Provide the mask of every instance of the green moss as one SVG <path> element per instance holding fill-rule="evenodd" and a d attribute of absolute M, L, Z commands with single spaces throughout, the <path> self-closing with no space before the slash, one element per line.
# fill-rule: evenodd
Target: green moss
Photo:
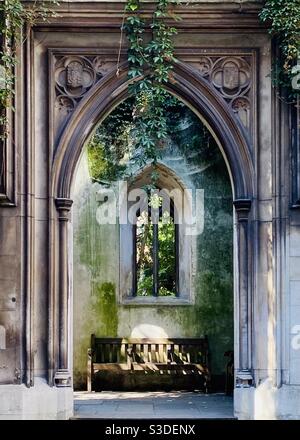
<path fill-rule="evenodd" d="M 213 374 L 223 374 L 227 360 L 224 356 L 224 352 L 233 349 L 233 228 L 231 187 L 224 161 L 214 141 L 200 125 L 198 119 L 190 116 L 186 118 L 182 116 L 184 121 L 183 128 L 177 123 L 178 132 L 162 154 L 162 161 L 173 169 L 192 188 L 204 188 L 205 206 L 204 232 L 197 238 L 197 266 L 195 284 L 195 306 L 161 307 L 120 306 L 117 303 L 116 287 L 118 283 L 117 269 L 119 256 L 118 241 L 118 225 L 99 225 L 96 220 L 97 200 L 96 194 L 101 185 L 96 183 L 91 184 L 78 205 L 79 224 L 75 231 L 74 252 L 75 258 L 74 267 L 76 273 L 82 267 L 86 278 L 82 279 L 80 274 L 74 274 L 75 299 L 74 303 L 75 315 L 74 328 L 75 342 L 75 379 L 84 383 L 86 364 L 86 351 L 89 346 L 91 333 L 105 337 L 123 336 L 130 337 L 133 329 L 144 323 L 159 327 L 169 335 L 174 334 L 179 337 L 200 337 L 208 334 L 211 356 Z M 108 178 L 106 157 L 101 152 L 89 150 L 89 155 L 91 174 L 96 175 L 97 170 Z"/>
<path fill-rule="evenodd" d="M 75 322 L 74 333 L 74 382 L 76 389 L 86 389 L 86 373 L 87 351 L 90 346 L 91 333 L 99 336 L 104 336 L 116 337 L 118 329 L 118 313 L 115 284 L 111 282 L 106 282 L 102 283 L 92 282 L 91 294 L 88 299 L 88 301 L 81 311 L 75 310 L 77 318 Z M 78 307 L 75 300 L 75 309 Z"/>
<path fill-rule="evenodd" d="M 96 215 L 97 206 L 96 195 L 100 185 L 96 183 L 89 183 L 88 196 L 78 205 L 79 213 L 79 221 L 76 227 L 74 246 L 74 370 L 74 383 L 77 389 L 86 389 L 86 372 L 87 350 L 90 346 L 90 338 L 93 333 L 99 336 L 117 336 L 118 324 L 118 313 L 116 293 L 115 248 L 113 244 L 115 240 L 115 227 L 111 225 L 98 226 Z"/>
<path fill-rule="evenodd" d="M 93 287 L 92 294 L 94 302 L 93 303 L 93 313 L 96 313 L 99 323 L 98 327 L 99 331 L 99 335 L 103 336 L 116 337 L 118 330 L 118 310 L 116 298 L 116 293 L 115 284 L 110 282 L 106 282 L 99 285 L 94 283 Z"/>

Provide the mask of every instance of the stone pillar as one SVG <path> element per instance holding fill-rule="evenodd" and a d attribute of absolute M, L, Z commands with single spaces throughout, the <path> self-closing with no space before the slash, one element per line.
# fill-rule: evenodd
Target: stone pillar
<path fill-rule="evenodd" d="M 58 363 L 58 369 L 55 374 L 55 385 L 60 387 L 67 386 L 71 386 L 71 374 L 69 369 L 68 348 L 68 340 L 69 330 L 68 325 L 69 321 L 68 317 L 69 313 L 68 307 L 69 301 L 68 259 L 68 226 L 69 214 L 73 201 L 66 198 L 57 198 L 55 202 L 58 213 L 59 227 L 59 281 L 58 289 L 59 295 L 58 301 L 59 313 L 59 340 Z"/>
<path fill-rule="evenodd" d="M 249 243 L 250 239 L 249 215 L 251 207 L 251 201 L 247 199 L 240 199 L 233 202 L 236 210 L 237 227 L 238 267 L 238 275 L 237 279 L 238 287 L 238 314 L 239 318 L 238 331 L 238 335 L 239 359 L 236 374 L 236 387 L 248 387 L 253 384 L 252 365 L 252 342 L 251 338 L 252 328 L 251 329 L 252 315 L 251 286 L 251 269 L 250 248 Z"/>

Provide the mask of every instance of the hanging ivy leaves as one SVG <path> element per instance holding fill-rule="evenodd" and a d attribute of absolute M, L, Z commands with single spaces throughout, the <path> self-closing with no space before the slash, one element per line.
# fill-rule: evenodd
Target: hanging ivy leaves
<path fill-rule="evenodd" d="M 296 77 L 299 73 L 299 69 L 295 66 L 300 55 L 300 0 L 267 0 L 260 14 L 260 18 L 263 22 L 267 22 L 270 26 L 269 31 L 272 36 L 276 37 L 282 54 L 281 59 L 276 60 L 276 64 L 273 68 L 273 81 L 274 85 L 283 88 L 287 95 L 288 100 L 292 100 L 299 96 L 299 92 L 300 84 L 295 84 Z"/>
<path fill-rule="evenodd" d="M 168 129 L 166 111 L 166 103 L 170 104 L 170 96 L 164 87 L 170 82 L 174 82 L 173 71 L 176 60 L 174 54 L 173 36 L 177 33 L 176 28 L 166 23 L 166 18 L 170 18 L 169 9 L 174 20 L 173 8 L 169 7 L 178 1 L 168 0 L 159 0 L 156 5 L 152 20 L 149 27 L 152 33 L 152 39 L 146 43 L 146 21 L 140 16 L 140 3 L 136 0 L 128 0 L 125 11 L 130 12 L 125 21 L 124 28 L 129 45 L 128 52 L 128 59 L 129 65 L 128 76 L 130 80 L 129 91 L 135 98 L 133 117 L 134 124 L 132 129 L 132 133 L 135 145 L 136 156 L 141 166 L 151 162 L 154 168 L 160 156 L 162 147 L 168 136 Z M 153 181 L 157 180 L 157 174 L 154 169 L 153 176 Z"/>
<path fill-rule="evenodd" d="M 46 21 L 49 16 L 56 16 L 55 12 L 51 9 L 51 5 L 59 5 L 57 0 L 40 1 L 28 6 L 21 0 L 2 0 L 0 3 L 0 82 L 0 114 L 1 138 L 6 138 L 8 130 L 8 123 L 5 110 L 12 107 L 12 99 L 14 92 L 15 77 L 14 72 L 17 62 L 16 49 L 22 42 L 24 29 L 26 25 L 33 26 L 37 20 L 41 20 Z"/>

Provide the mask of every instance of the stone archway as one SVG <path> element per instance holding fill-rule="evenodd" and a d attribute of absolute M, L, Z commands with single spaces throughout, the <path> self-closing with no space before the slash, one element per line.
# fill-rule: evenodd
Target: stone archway
<path fill-rule="evenodd" d="M 75 110 L 61 137 L 56 152 L 52 168 L 50 209 L 50 242 L 54 244 L 51 250 L 50 266 L 51 281 L 50 285 L 49 364 L 49 381 L 59 386 L 71 386 L 72 382 L 70 368 L 72 345 L 70 336 L 72 316 L 70 302 L 71 273 L 68 257 L 68 218 L 72 203 L 70 196 L 75 170 L 84 145 L 94 127 L 98 123 L 121 101 L 127 96 L 127 73 L 125 66 L 118 77 L 114 70 L 91 89 Z M 168 86 L 168 90 L 180 98 L 200 116 L 218 142 L 228 167 L 234 196 L 235 216 L 235 238 L 234 242 L 235 266 L 234 288 L 235 292 L 235 361 L 237 386 L 248 386 L 253 383 L 252 368 L 252 296 L 251 292 L 253 275 L 252 255 L 250 250 L 249 239 L 253 240 L 251 223 L 253 216 L 251 205 L 255 195 L 253 167 L 249 142 L 242 126 L 213 87 L 191 68 L 178 62 L 174 71 L 175 83 Z"/>

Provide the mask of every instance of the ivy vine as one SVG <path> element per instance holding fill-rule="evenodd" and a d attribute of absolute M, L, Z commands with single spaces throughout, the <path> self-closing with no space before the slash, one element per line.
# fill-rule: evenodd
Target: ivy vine
<path fill-rule="evenodd" d="M 176 0 L 157 0 L 150 24 L 142 17 L 140 0 L 127 0 L 125 9 L 126 17 L 124 28 L 129 44 L 128 52 L 130 92 L 135 97 L 134 114 L 134 129 L 136 150 L 140 152 L 140 157 L 144 163 L 152 161 L 155 166 L 159 156 L 159 147 L 165 142 L 168 132 L 165 113 L 166 84 L 174 81 L 173 70 L 175 61 L 173 39 L 177 32 L 176 27 L 168 25 L 167 21 L 171 19 L 175 20 L 180 19 L 174 13 L 174 6 L 180 2 Z M 33 5 L 26 6 L 22 0 L 3 0 L 0 4 L 0 30 L 2 45 L 0 56 L 0 125 L 5 128 L 2 132 L 6 133 L 7 124 L 5 108 L 12 107 L 12 97 L 14 93 L 14 72 L 17 61 L 16 56 L 16 49 L 22 42 L 23 29 L 27 24 L 31 26 L 38 20 L 46 20 L 50 16 L 56 15 L 50 5 L 58 5 L 58 0 L 40 1 L 36 0 Z M 282 53 L 282 57 L 273 69 L 273 80 L 275 84 L 287 90 L 289 98 L 299 96 L 299 88 L 293 86 L 295 77 L 299 77 L 300 67 L 296 65 L 300 50 L 300 0 L 266 0 L 260 15 L 261 21 L 270 23 L 270 33 L 277 38 Z M 147 42 L 146 36 L 146 27 L 150 27 L 152 38 Z"/>
<path fill-rule="evenodd" d="M 18 61 L 16 53 L 18 46 L 22 44 L 27 35 L 24 35 L 24 30 L 27 24 L 30 28 L 39 20 L 46 21 L 51 16 L 57 16 L 51 6 L 58 5 L 58 0 L 36 1 L 31 6 L 26 6 L 22 0 L 4 0 L 0 2 L 0 40 L 1 44 L 0 59 L 0 118 L 1 136 L 2 140 L 7 136 L 8 128 L 8 123 L 6 113 L 6 109 L 13 108 L 12 99 L 14 94 L 15 76 L 15 68 Z"/>
<path fill-rule="evenodd" d="M 300 84 L 298 82 L 300 70 L 300 66 L 297 66 L 297 61 L 300 56 L 300 0 L 266 0 L 263 8 L 260 13 L 260 19 L 264 22 L 269 23 L 269 31 L 272 36 L 276 37 L 281 51 L 281 58 L 277 60 L 273 68 L 272 73 L 273 81 L 274 85 L 284 90 L 288 100 L 293 102 L 299 94 Z"/>
<path fill-rule="evenodd" d="M 136 156 L 141 167 L 150 162 L 153 166 L 152 180 L 154 184 L 158 176 L 155 170 L 156 164 L 160 156 L 160 152 L 168 136 L 168 130 L 166 106 L 170 106 L 170 96 L 165 87 L 167 83 L 174 82 L 173 71 L 176 60 L 174 53 L 173 36 L 177 34 L 176 28 L 167 24 L 166 19 L 178 19 L 174 13 L 174 5 L 179 3 L 175 0 L 158 0 L 149 27 L 152 33 L 152 39 L 146 43 L 145 39 L 147 25 L 146 20 L 141 17 L 139 0 L 128 0 L 125 9 L 127 16 L 124 24 L 124 28 L 129 45 L 128 50 L 128 61 L 129 65 L 128 76 L 130 81 L 129 92 L 135 99 L 133 110 L 133 121 L 132 136 L 134 140 Z"/>

